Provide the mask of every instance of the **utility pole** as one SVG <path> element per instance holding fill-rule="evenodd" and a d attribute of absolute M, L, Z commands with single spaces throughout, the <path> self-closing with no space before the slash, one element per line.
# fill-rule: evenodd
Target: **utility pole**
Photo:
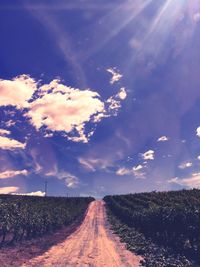
<path fill-rule="evenodd" d="M 45 194 L 45 198 L 47 195 L 47 188 L 48 184 L 47 180 L 45 180 L 44 184 Z"/>

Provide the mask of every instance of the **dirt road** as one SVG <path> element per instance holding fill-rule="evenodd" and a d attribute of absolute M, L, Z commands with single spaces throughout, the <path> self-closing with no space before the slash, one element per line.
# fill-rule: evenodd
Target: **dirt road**
<path fill-rule="evenodd" d="M 33 266 L 38 267 L 76 267 L 124 267 L 138 267 L 139 266 L 140 257 L 136 256 L 130 252 L 126 250 L 124 245 L 120 243 L 118 237 L 112 234 L 107 224 L 106 219 L 104 203 L 103 201 L 95 201 L 90 204 L 88 211 L 84 220 L 80 227 L 70 236 L 63 242 L 52 247 L 42 255 L 32 259 L 28 262 L 22 265 L 24 267 L 29 267 Z"/>

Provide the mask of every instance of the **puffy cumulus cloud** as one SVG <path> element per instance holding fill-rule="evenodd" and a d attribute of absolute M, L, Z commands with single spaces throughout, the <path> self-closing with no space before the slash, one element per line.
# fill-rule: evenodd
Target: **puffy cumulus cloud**
<path fill-rule="evenodd" d="M 16 187 L 10 186 L 12 187 L 0 187 L 0 194 L 8 194 L 18 191 L 19 189 L 20 188 Z"/>
<path fill-rule="evenodd" d="M 200 126 L 199 126 L 196 131 L 196 134 L 199 138 L 200 136 Z"/>
<path fill-rule="evenodd" d="M 11 80 L 5 80 L 1 79 L 0 82 L 0 106 L 7 106 L 9 105 L 14 106 L 20 109 L 25 108 L 29 106 L 28 100 L 30 100 L 30 99 L 36 90 L 37 89 L 37 85 L 34 79 L 30 78 L 30 76 L 23 74 Z"/>
<path fill-rule="evenodd" d="M 86 126 L 88 122 L 97 123 L 99 122 L 104 118 L 116 115 L 121 105 L 121 101 L 126 98 L 126 92 L 125 88 L 121 88 L 119 92 L 115 96 L 111 97 L 107 100 L 103 101 L 98 93 L 89 89 L 82 90 L 64 85 L 57 79 L 55 79 L 48 84 L 43 84 L 43 85 L 26 75 L 22 75 L 10 80 L 0 80 L 0 106 L 6 106 L 11 105 L 16 107 L 22 109 L 26 118 L 29 118 L 30 123 L 38 130 L 42 128 L 46 130 L 45 136 L 49 137 L 56 131 L 61 133 L 65 137 L 75 142 L 87 142 L 94 132 L 93 130 L 89 131 Z M 115 74 L 113 79 L 115 80 L 119 78 L 119 74 Z M 9 140 L 4 139 L 3 142 L 8 142 Z M 12 120 L 11 122 L 7 125 L 12 126 Z"/>
<path fill-rule="evenodd" d="M 199 22 L 200 22 L 200 12 L 196 12 L 198 13 L 193 14 L 193 19 L 196 23 Z"/>
<path fill-rule="evenodd" d="M 108 72 L 112 75 L 110 82 L 110 84 L 114 84 L 114 83 L 119 81 L 123 76 L 123 75 L 119 73 L 116 69 L 117 68 L 108 68 L 107 71 Z"/>
<path fill-rule="evenodd" d="M 141 157 L 145 160 L 154 160 L 154 156 L 155 152 L 153 150 L 149 150 L 144 153 L 141 153 Z"/>
<path fill-rule="evenodd" d="M 70 140 L 77 142 L 88 142 L 89 139 L 93 132 L 85 133 L 85 125 L 89 122 L 100 122 L 102 118 L 111 116 L 110 109 L 118 110 L 120 106 L 120 100 L 125 97 L 125 90 L 120 90 L 121 99 L 118 95 L 118 104 L 114 106 L 112 101 L 107 105 L 107 101 L 104 103 L 101 99 L 99 93 L 89 90 L 81 90 L 63 85 L 59 80 L 53 80 L 51 83 L 41 86 L 38 92 L 39 97 L 30 103 L 29 110 L 25 116 L 29 117 L 32 124 L 37 130 L 44 126 L 48 131 L 53 131 L 63 132 L 63 136 L 66 136 Z"/>
<path fill-rule="evenodd" d="M 2 129 L 0 129 L 0 136 L 8 135 L 12 133 L 8 130 Z"/>
<path fill-rule="evenodd" d="M 22 193 L 14 193 L 14 195 L 18 195 L 31 196 L 41 196 L 41 197 L 45 196 L 45 192 L 39 191 L 34 191 L 36 192 Z"/>
<path fill-rule="evenodd" d="M 156 140 L 158 141 L 156 142 L 165 142 L 169 140 L 170 139 L 166 136 L 162 136 Z"/>
<path fill-rule="evenodd" d="M 104 108 L 104 104 L 99 98 L 98 93 L 88 90 L 83 91 L 65 86 L 54 81 L 48 86 L 53 87 L 52 92 L 47 92 L 41 97 L 37 99 L 30 104 L 30 109 L 27 115 L 31 119 L 31 123 L 38 129 L 39 129 L 43 126 L 47 127 L 48 130 L 57 131 L 62 131 L 68 133 L 73 131 L 77 131 L 79 135 L 77 141 L 82 141 L 86 142 L 86 137 L 84 133 L 84 129 L 85 123 L 90 121 L 91 117 L 97 114 L 105 112 Z"/>
<path fill-rule="evenodd" d="M 196 158 L 199 160 L 200 160 L 200 155 Z"/>
<path fill-rule="evenodd" d="M 177 184 L 183 186 L 185 186 L 191 188 L 200 188 L 200 173 L 193 173 L 191 177 L 187 178 L 181 179 L 177 177 L 173 178 L 167 181 L 170 183 Z"/>
<path fill-rule="evenodd" d="M 181 169 L 184 169 L 192 167 L 193 163 L 192 165 L 192 162 L 183 162 L 185 163 L 181 163 L 178 167 Z"/>
<path fill-rule="evenodd" d="M 20 175 L 26 176 L 28 175 L 28 171 L 24 169 L 25 170 L 9 170 L 1 172 L 0 173 L 0 179 L 6 179 L 14 177 Z"/>
<path fill-rule="evenodd" d="M 21 149 L 25 149 L 26 144 L 24 143 L 22 143 L 14 139 L 9 138 L 4 136 L 0 136 L 0 149 L 9 150 Z"/>

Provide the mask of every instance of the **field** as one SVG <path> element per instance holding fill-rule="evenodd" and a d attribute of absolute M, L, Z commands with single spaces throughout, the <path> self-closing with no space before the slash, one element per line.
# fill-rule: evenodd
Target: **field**
<path fill-rule="evenodd" d="M 158 192 L 134 194 L 114 196 L 106 196 L 104 199 L 107 205 L 108 216 L 114 230 L 127 245 L 130 250 L 144 256 L 144 265 L 150 267 L 165 267 L 200 266 L 200 190 L 195 189 L 188 190 L 165 192 Z"/>
<path fill-rule="evenodd" d="M 74 229 L 68 229 L 70 226 L 51 234 L 18 243 L 13 246 L 7 246 L 0 249 L 0 266 L 3 267 L 17 266 L 28 267 L 39 267 L 37 266 L 48 267 L 53 266 L 60 267 L 84 267 L 92 266 L 95 267 L 139 267 L 140 263 L 141 257 L 135 255 L 126 249 L 124 244 L 120 243 L 119 237 L 113 234 L 108 223 L 106 215 L 105 203 L 102 201 L 92 201 L 89 206 L 81 224 Z"/>
<path fill-rule="evenodd" d="M 33 237 L 40 236 L 54 231 L 70 224 L 78 217 L 83 216 L 90 202 L 94 200 L 93 198 L 79 198 L 49 197 L 20 196 L 8 195 L 0 195 L 0 242 L 1 246 L 7 244 L 23 240 L 24 239 L 29 239 Z"/>
<path fill-rule="evenodd" d="M 62 267 L 67 266 L 124 267 L 137 267 L 141 266 L 152 267 L 200 267 L 200 189 L 165 192 L 157 192 L 110 196 L 104 197 L 104 201 L 96 201 L 92 198 L 39 197 L 4 195 L 0 195 L 0 267 L 14 266 L 32 267 L 37 266 L 57 266 Z M 16 244 L 13 246 L 6 246 L 10 244 Z"/>

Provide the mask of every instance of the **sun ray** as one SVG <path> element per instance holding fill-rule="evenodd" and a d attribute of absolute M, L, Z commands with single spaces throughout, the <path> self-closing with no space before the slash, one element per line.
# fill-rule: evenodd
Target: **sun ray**
<path fill-rule="evenodd" d="M 101 40 L 96 40 L 95 38 L 95 43 L 93 47 L 90 47 L 90 50 L 87 52 L 84 51 L 83 59 L 85 60 L 103 48 L 110 40 L 116 36 L 132 21 L 140 14 L 142 13 L 147 6 L 151 4 L 153 0 L 147 0 L 142 3 L 138 1 L 138 4 L 134 3 L 133 4 L 127 3 L 123 4 L 118 7 L 113 11 L 106 15 L 102 20 L 107 22 L 105 24 L 110 28 L 104 29 L 102 30 L 105 31 L 104 36 L 105 36 L 102 40 L 102 35 L 100 33 L 101 39 Z M 124 20 L 121 19 L 124 14 Z"/>
<path fill-rule="evenodd" d="M 139 44 L 133 56 L 129 61 L 127 68 L 129 68 L 139 56 L 143 55 L 148 55 L 153 56 L 155 60 L 156 58 L 166 46 L 167 41 L 170 35 L 173 31 L 177 22 L 180 21 L 182 15 L 185 11 L 187 7 L 187 0 L 177 1 L 171 0 L 167 0 L 159 9 L 157 13 L 152 20 L 150 24 L 146 27 L 146 31 L 138 37 L 138 42 Z"/>

